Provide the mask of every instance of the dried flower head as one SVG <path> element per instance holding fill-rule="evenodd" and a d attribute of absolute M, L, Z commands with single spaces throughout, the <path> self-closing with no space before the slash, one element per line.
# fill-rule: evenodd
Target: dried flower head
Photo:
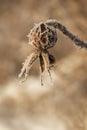
<path fill-rule="evenodd" d="M 57 41 L 57 36 L 56 29 L 54 27 L 50 26 L 49 26 L 46 24 L 41 22 L 41 23 L 35 25 L 34 27 L 30 32 L 28 36 L 29 38 L 29 44 L 33 45 L 36 49 L 40 49 L 40 48 L 44 49 L 48 49 L 54 46 Z"/>
<path fill-rule="evenodd" d="M 19 78 L 22 78 L 24 76 L 23 80 L 21 81 L 25 81 L 27 79 L 29 71 L 33 64 L 36 59 L 39 58 L 40 63 L 41 77 L 41 83 L 43 86 L 42 76 L 42 74 L 46 69 L 48 72 L 51 79 L 51 75 L 50 71 L 53 66 L 54 66 L 55 62 L 55 58 L 50 53 L 49 55 L 48 49 L 49 49 L 55 45 L 57 41 L 58 38 L 56 30 L 58 29 L 63 32 L 63 34 L 67 36 L 76 43 L 75 44 L 75 45 L 80 46 L 82 49 L 82 47 L 87 48 L 87 43 L 81 40 L 70 32 L 70 31 L 67 30 L 67 28 L 56 20 L 47 20 L 49 21 L 41 22 L 40 23 L 35 25 L 34 27 L 30 32 L 28 36 L 29 40 L 29 44 L 32 45 L 35 49 L 35 51 L 29 56 L 27 58 L 23 65 L 23 69 L 22 67 L 21 72 L 19 75 Z"/>

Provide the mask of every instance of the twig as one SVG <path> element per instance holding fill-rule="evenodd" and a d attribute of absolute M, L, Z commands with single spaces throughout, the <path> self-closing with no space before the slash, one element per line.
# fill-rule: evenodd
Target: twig
<path fill-rule="evenodd" d="M 54 26 L 53 27 L 60 30 L 61 32 L 62 30 L 62 33 L 68 37 L 73 41 L 75 42 L 75 45 L 80 46 L 82 48 L 87 48 L 87 42 L 85 42 L 81 40 L 79 39 L 81 38 L 79 38 L 75 35 L 70 32 L 67 28 L 56 20 L 49 20 L 45 22 L 47 23 L 46 24 L 50 26 Z"/>

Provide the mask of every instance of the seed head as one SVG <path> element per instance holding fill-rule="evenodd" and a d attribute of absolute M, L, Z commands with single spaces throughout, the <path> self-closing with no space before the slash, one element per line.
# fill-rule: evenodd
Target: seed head
<path fill-rule="evenodd" d="M 28 36 L 29 38 L 29 44 L 33 45 L 35 48 L 40 49 L 41 48 L 48 49 L 54 46 L 57 41 L 57 33 L 55 28 L 47 25 L 43 22 L 40 23 L 35 25 L 34 27 L 30 32 Z"/>

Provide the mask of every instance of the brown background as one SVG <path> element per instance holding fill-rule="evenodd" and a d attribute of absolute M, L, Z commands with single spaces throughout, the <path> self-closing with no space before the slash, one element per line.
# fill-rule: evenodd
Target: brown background
<path fill-rule="evenodd" d="M 28 44 L 28 40 L 26 36 L 34 25 L 36 23 L 50 19 L 57 19 L 75 34 L 86 41 L 87 41 L 87 1 L 85 0 L 26 0 L 0 0 L 0 130 L 15 130 L 13 129 L 20 130 L 52 130 L 56 129 L 61 130 L 87 130 L 87 50 L 77 48 L 73 46 L 73 42 L 67 38 L 60 32 L 58 30 L 58 37 L 59 39 L 55 47 L 49 51 L 56 57 L 57 63 L 56 67 L 54 68 L 53 75 L 53 84 L 48 84 L 45 86 L 40 86 L 40 79 L 39 66 L 38 62 L 35 63 L 30 72 L 30 77 L 22 86 L 18 86 L 18 82 L 17 77 L 19 73 L 21 68 L 21 64 L 26 58 L 33 50 Z"/>

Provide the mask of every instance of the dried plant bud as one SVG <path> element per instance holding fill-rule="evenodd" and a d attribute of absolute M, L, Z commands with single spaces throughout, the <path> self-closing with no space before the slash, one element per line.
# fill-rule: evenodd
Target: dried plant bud
<path fill-rule="evenodd" d="M 47 49 L 53 47 L 57 41 L 57 33 L 55 28 L 53 27 L 47 26 L 44 22 L 42 23 L 43 22 L 40 23 L 35 25 L 33 29 L 31 30 L 29 36 L 28 34 L 29 40 L 29 44 L 33 45 L 35 48 L 40 49 L 38 48 L 43 48 Z"/>
<path fill-rule="evenodd" d="M 22 69 L 21 70 L 21 74 L 20 72 L 19 78 L 23 77 L 24 75 L 24 79 L 23 81 L 27 79 L 28 73 L 33 64 L 35 60 L 39 57 L 40 64 L 41 76 L 41 84 L 43 85 L 42 77 L 42 73 L 46 70 L 47 70 L 51 79 L 51 75 L 50 71 L 53 66 L 54 66 L 55 62 L 55 58 L 50 53 L 49 55 L 48 49 L 52 47 L 56 44 L 57 40 L 57 34 L 56 29 L 58 29 L 63 32 L 62 33 L 68 37 L 73 41 L 75 42 L 75 45 L 82 47 L 87 48 L 87 42 L 85 42 L 81 40 L 76 36 L 70 32 L 67 28 L 56 20 L 47 20 L 49 21 L 39 23 L 38 25 L 37 23 L 34 27 L 30 32 L 28 36 L 29 38 L 29 44 L 30 44 L 35 47 L 35 52 L 29 56 L 28 57 L 25 62 Z"/>

